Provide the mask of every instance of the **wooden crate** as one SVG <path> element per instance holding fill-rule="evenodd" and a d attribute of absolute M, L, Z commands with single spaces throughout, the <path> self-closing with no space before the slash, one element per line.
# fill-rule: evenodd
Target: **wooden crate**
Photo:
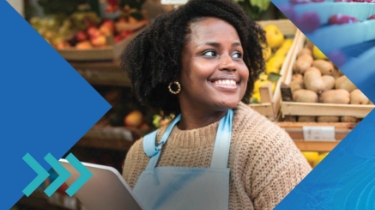
<path fill-rule="evenodd" d="M 123 40 L 118 43 L 102 48 L 96 48 L 84 50 L 70 49 L 60 49 L 56 51 L 62 56 L 62 57 L 68 61 L 112 61 L 118 59 L 125 48 L 132 40 L 144 30 L 144 28 L 137 30 L 135 33 Z"/>
<path fill-rule="evenodd" d="M 290 116 L 350 116 L 359 118 L 363 118 L 373 110 L 375 106 L 373 105 L 363 105 L 341 104 L 313 103 L 301 103 L 286 101 L 281 101 L 281 112 L 282 118 L 289 115 Z M 292 69 L 297 57 L 298 52 L 303 48 L 305 43 L 306 37 L 302 32 L 299 32 L 298 40 L 296 41 L 296 45 L 292 54 L 290 64 L 288 67 L 287 74 L 285 80 L 285 84 L 289 84 L 292 79 L 293 71 Z"/>
<path fill-rule="evenodd" d="M 297 43 L 296 42 L 298 39 L 298 30 L 294 24 L 290 20 L 284 19 L 286 20 L 281 20 L 261 21 L 257 22 L 263 27 L 272 24 L 276 25 L 285 35 L 294 37 L 294 41 L 290 49 L 282 66 L 280 71 L 281 77 L 277 83 L 276 88 L 273 95 L 272 92 L 271 86 L 264 86 L 259 89 L 260 93 L 261 103 L 257 104 L 250 104 L 249 106 L 253 109 L 258 112 L 272 121 L 277 121 L 280 108 L 281 104 L 281 97 L 280 88 L 281 82 L 285 81 L 289 67 L 290 60 L 292 56 L 293 50 Z"/>
<path fill-rule="evenodd" d="M 330 152 L 332 150 L 348 135 L 357 124 L 355 123 L 319 123 L 313 122 L 309 123 L 295 122 L 278 122 L 277 124 L 286 131 L 289 135 L 294 141 L 297 147 L 302 151 Z M 306 126 L 319 127 L 334 127 L 335 136 L 334 139 L 326 139 L 319 141 L 306 141 L 304 138 L 303 128 Z"/>

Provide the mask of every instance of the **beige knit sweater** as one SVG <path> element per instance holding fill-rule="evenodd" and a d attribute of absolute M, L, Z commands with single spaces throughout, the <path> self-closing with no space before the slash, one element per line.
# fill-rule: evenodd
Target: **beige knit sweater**
<path fill-rule="evenodd" d="M 287 133 L 275 124 L 271 122 L 248 106 L 241 102 L 234 111 L 231 145 L 230 150 L 228 166 L 231 170 L 230 179 L 229 209 L 235 209 L 242 210 L 246 209 L 267 210 L 273 209 L 311 170 L 310 166 Z M 196 167 L 210 167 L 214 143 L 219 121 L 201 128 L 190 130 L 179 130 L 176 125 L 167 142 L 163 147 L 162 152 L 157 166 Z M 123 177 L 130 187 L 134 188 L 138 178 L 149 162 L 149 158 L 145 155 L 142 145 L 142 139 L 136 141 L 129 151 L 125 159 L 123 170 Z M 158 134 L 158 142 L 166 127 L 163 127 Z"/>

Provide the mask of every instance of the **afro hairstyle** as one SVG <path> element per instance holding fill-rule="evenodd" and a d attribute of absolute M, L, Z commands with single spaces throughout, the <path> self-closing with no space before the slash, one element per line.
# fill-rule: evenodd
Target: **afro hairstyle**
<path fill-rule="evenodd" d="M 173 114 L 177 114 L 181 113 L 179 101 L 177 96 L 169 92 L 168 85 L 176 79 L 180 75 L 181 69 L 181 56 L 184 45 L 188 42 L 188 36 L 190 32 L 189 25 L 193 22 L 210 17 L 221 19 L 232 25 L 236 30 L 239 36 L 244 52 L 243 58 L 245 63 L 249 70 L 249 75 L 246 93 L 242 101 L 248 104 L 256 80 L 264 68 L 264 61 L 262 51 L 262 43 L 266 43 L 264 31 L 256 22 L 246 15 L 242 8 L 232 0 L 191 0 L 178 9 L 158 16 L 151 25 L 147 26 L 139 35 L 132 40 L 121 55 L 121 67 L 127 74 L 131 81 L 131 88 L 135 95 L 142 105 L 149 106 L 160 110 L 166 115 Z"/>

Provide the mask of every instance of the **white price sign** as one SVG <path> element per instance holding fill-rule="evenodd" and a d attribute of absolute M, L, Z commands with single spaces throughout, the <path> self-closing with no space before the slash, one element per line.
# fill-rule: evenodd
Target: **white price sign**
<path fill-rule="evenodd" d="M 161 0 L 161 4 L 166 5 L 183 5 L 187 3 L 189 1 L 187 0 Z"/>
<path fill-rule="evenodd" d="M 333 126 L 303 126 L 303 130 L 304 140 L 309 141 L 335 141 L 335 127 Z"/>

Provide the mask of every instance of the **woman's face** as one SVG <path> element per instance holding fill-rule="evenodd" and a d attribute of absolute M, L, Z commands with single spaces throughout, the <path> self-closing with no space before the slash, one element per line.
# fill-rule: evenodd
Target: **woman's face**
<path fill-rule="evenodd" d="M 196 22 L 190 25 L 191 32 L 189 41 L 184 47 L 182 54 L 182 68 L 179 80 L 181 84 L 181 92 L 179 95 L 179 99 L 182 106 L 189 104 L 190 107 L 220 111 L 236 107 L 243 97 L 246 91 L 249 73 L 248 69 L 243 60 L 243 49 L 241 45 L 240 39 L 235 28 L 228 23 L 220 19 L 214 18 L 209 18 Z"/>

